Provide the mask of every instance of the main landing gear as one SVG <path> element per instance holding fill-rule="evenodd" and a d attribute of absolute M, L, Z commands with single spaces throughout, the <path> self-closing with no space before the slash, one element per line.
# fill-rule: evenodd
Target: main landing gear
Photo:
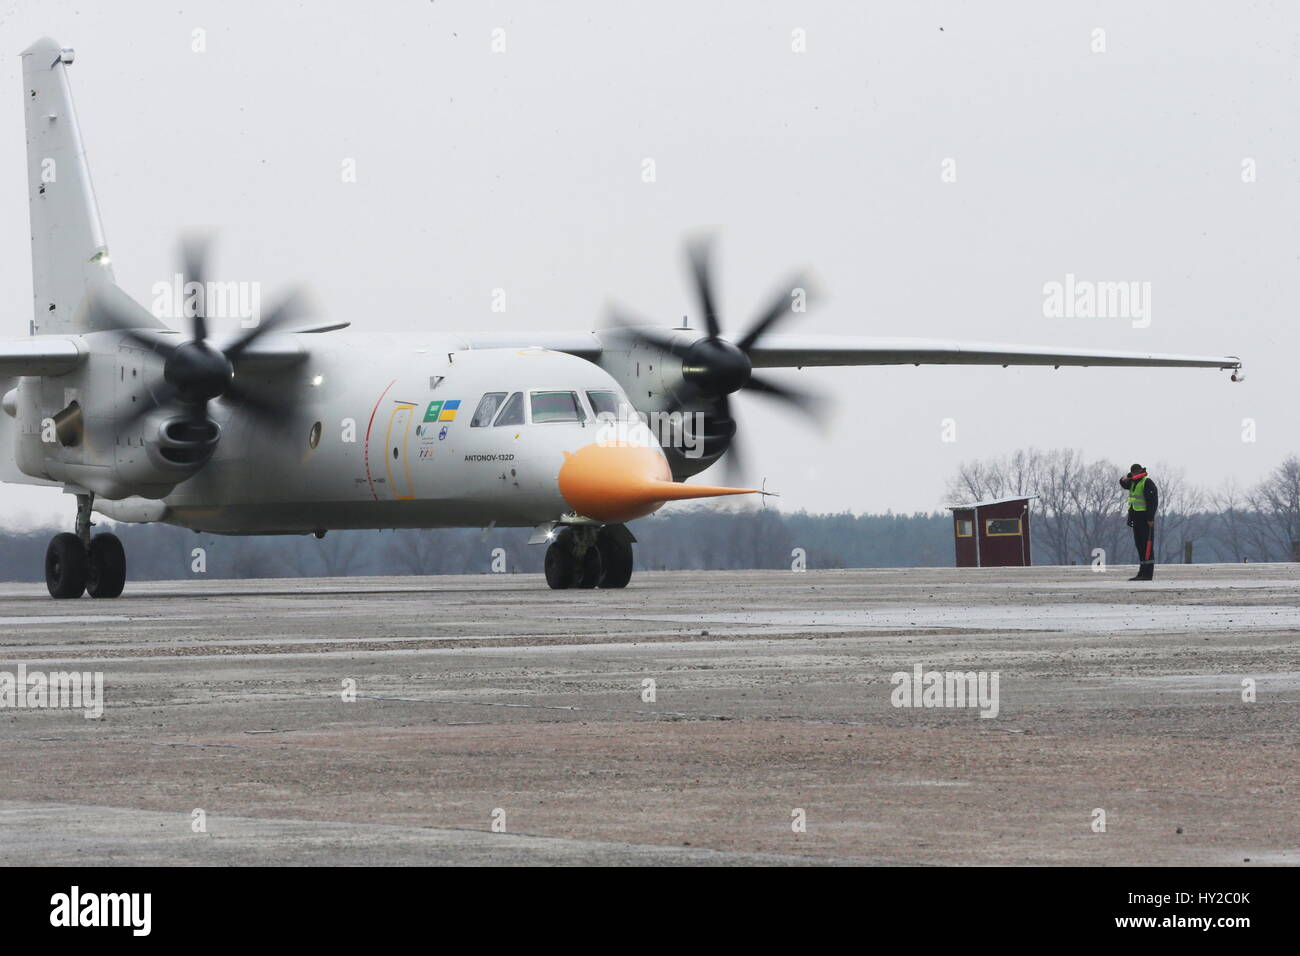
<path fill-rule="evenodd" d="M 547 583 L 552 589 L 581 588 L 623 588 L 628 584 L 633 570 L 633 536 L 623 525 L 611 525 L 599 528 L 584 526 L 565 527 L 556 534 L 545 555 L 545 572 Z"/>
<path fill-rule="evenodd" d="M 126 578 L 126 563 L 124 549 L 119 539 L 111 533 L 102 533 L 91 537 L 92 494 L 77 494 L 78 507 L 75 533 L 60 533 L 52 539 L 46 552 L 45 569 L 47 587 L 51 596 L 57 599 L 78 598 L 85 592 L 93 598 L 116 598 L 122 593 Z"/>

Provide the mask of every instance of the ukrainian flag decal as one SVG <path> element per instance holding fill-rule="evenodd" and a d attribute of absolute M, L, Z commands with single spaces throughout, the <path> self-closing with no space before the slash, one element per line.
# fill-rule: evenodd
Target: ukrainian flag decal
<path fill-rule="evenodd" d="M 460 404 L 460 400 L 447 400 L 442 405 L 441 412 L 437 419 L 439 422 L 451 422 L 455 420 Z"/>

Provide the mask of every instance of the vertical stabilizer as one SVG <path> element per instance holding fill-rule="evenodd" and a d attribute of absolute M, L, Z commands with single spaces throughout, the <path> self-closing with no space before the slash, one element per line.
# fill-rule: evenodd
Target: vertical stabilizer
<path fill-rule="evenodd" d="M 32 244 L 34 311 L 32 334 L 74 334 L 97 330 L 96 310 L 88 309 L 87 291 L 101 283 L 112 286 L 114 279 L 68 82 L 67 69 L 73 58 L 72 51 L 61 48 L 53 39 L 43 38 L 23 52 L 23 95 L 26 124 L 29 204 Z"/>

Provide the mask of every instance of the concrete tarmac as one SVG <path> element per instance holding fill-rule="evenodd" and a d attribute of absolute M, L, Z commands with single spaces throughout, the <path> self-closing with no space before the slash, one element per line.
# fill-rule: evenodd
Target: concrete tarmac
<path fill-rule="evenodd" d="M 874 864 L 1297 864 L 1300 856 L 1300 565 L 1163 566 L 1154 584 L 1129 584 L 1130 569 L 1051 568 L 637 573 L 626 591 L 549 591 L 538 575 L 132 583 L 119 601 L 51 601 L 40 586 L 0 585 L 0 863 L 15 864 Z M 3 676 L 25 672 L 102 672 L 103 716 L 88 720 L 79 707 L 16 707 Z M 897 706 L 916 669 L 984 676 L 984 701 L 918 694 L 915 706 Z"/>

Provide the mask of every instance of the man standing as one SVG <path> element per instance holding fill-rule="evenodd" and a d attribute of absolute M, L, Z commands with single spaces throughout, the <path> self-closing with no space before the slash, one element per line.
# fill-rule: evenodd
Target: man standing
<path fill-rule="evenodd" d="M 1132 464 L 1129 475 L 1120 479 L 1120 486 L 1128 491 L 1128 506 L 1127 523 L 1133 530 L 1135 543 L 1139 558 L 1139 571 L 1130 581 L 1152 581 L 1154 572 L 1154 528 L 1158 502 L 1158 489 L 1141 464 Z"/>

